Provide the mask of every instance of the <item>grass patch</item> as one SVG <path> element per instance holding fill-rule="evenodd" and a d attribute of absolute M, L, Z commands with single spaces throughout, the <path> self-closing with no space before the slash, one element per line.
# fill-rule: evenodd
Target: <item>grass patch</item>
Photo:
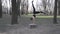
<path fill-rule="evenodd" d="M 36 16 L 36 18 L 54 18 L 54 16 Z M 32 17 L 32 15 L 22 15 L 25 17 Z M 60 18 L 60 16 L 57 16 L 57 18 Z"/>
<path fill-rule="evenodd" d="M 37 16 L 37 18 L 55 18 L 52 16 Z M 57 16 L 57 18 L 60 18 L 60 16 Z"/>

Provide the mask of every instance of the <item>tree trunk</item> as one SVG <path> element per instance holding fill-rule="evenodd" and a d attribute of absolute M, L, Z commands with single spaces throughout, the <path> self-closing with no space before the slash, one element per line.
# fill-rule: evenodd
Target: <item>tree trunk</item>
<path fill-rule="evenodd" d="M 22 0 L 21 7 L 21 14 L 24 15 L 25 14 L 24 7 L 24 1 L 26 0 Z"/>
<path fill-rule="evenodd" d="M 45 12 L 46 10 L 46 0 L 42 0 L 44 9 Z"/>
<path fill-rule="evenodd" d="M 21 0 L 17 0 L 17 9 L 19 10 L 17 10 L 19 17 L 20 15 L 20 4 Z"/>
<path fill-rule="evenodd" d="M 60 1 L 58 1 L 58 15 L 60 15 Z"/>
<path fill-rule="evenodd" d="M 0 1 L 0 18 L 2 18 L 2 4 L 1 0 Z"/>
<path fill-rule="evenodd" d="M 27 1 L 27 5 L 26 10 L 27 8 L 26 12 L 26 15 L 28 15 L 28 0 Z"/>
<path fill-rule="evenodd" d="M 18 24 L 18 14 L 17 9 L 18 11 L 17 7 L 16 0 L 12 0 L 12 20 L 11 24 Z"/>
<path fill-rule="evenodd" d="M 54 12 L 54 22 L 52 23 L 57 24 L 57 0 L 55 0 Z"/>

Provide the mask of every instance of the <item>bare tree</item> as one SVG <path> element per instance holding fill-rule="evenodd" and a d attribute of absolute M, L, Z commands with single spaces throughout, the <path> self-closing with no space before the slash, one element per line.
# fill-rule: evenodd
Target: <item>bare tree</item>
<path fill-rule="evenodd" d="M 55 23 L 56 25 L 57 21 L 57 0 L 55 0 L 54 12 L 54 19 L 53 23 Z"/>
<path fill-rule="evenodd" d="M 46 0 L 42 0 L 44 9 L 45 12 L 46 10 Z"/>
<path fill-rule="evenodd" d="M 2 4 L 1 0 L 0 1 L 0 18 L 2 18 Z"/>
<path fill-rule="evenodd" d="M 17 9 L 18 11 L 17 7 L 18 9 L 17 5 L 16 0 L 12 0 L 12 20 L 11 24 L 18 24 L 18 14 Z"/>

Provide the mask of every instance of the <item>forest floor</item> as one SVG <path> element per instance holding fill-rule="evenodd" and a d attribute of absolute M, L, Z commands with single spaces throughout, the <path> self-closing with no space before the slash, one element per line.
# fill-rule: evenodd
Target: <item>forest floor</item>
<path fill-rule="evenodd" d="M 1 17 L 0 20 L 0 34 L 60 34 L 60 18 L 57 18 L 57 20 L 58 24 L 53 24 L 53 18 L 36 18 L 35 24 L 38 26 L 35 28 L 30 29 L 29 24 L 31 24 L 33 22 L 29 19 L 32 17 L 27 17 L 23 16 L 19 17 L 21 16 L 18 16 L 18 23 L 20 24 L 17 24 L 11 25 L 11 16 L 9 15 L 3 15 L 2 19 Z"/>

